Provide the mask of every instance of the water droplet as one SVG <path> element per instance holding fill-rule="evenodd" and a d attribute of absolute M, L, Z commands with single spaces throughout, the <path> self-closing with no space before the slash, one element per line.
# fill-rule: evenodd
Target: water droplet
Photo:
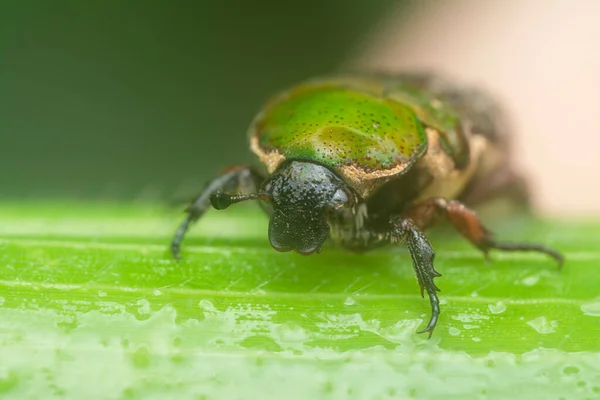
<path fill-rule="evenodd" d="M 600 301 L 595 301 L 597 302 L 586 303 L 580 306 L 581 311 L 586 315 L 590 316 L 599 317 L 600 317 Z"/>
<path fill-rule="evenodd" d="M 480 342 L 481 340 L 481 338 L 477 337 L 473 337 L 472 340 L 476 342 Z"/>
<path fill-rule="evenodd" d="M 159 290 L 154 290 L 153 294 L 156 296 L 158 296 L 162 295 L 162 292 Z"/>
<path fill-rule="evenodd" d="M 147 368 L 150 364 L 150 360 L 149 353 L 147 348 L 142 346 L 135 351 L 132 356 L 132 360 L 135 367 L 139 369 Z"/>
<path fill-rule="evenodd" d="M 522 279 L 522 283 L 526 286 L 532 286 L 538 283 L 539 279 L 540 279 L 539 275 L 533 275 Z"/>
<path fill-rule="evenodd" d="M 147 316 L 151 314 L 152 310 L 151 311 L 151 306 L 149 301 L 145 299 L 141 299 L 136 302 L 136 304 L 138 307 L 137 311 L 140 316 Z"/>
<path fill-rule="evenodd" d="M 461 332 L 461 330 L 457 328 L 453 327 L 450 327 L 449 330 L 449 334 L 453 336 L 458 336 Z"/>
<path fill-rule="evenodd" d="M 492 314 L 500 314 L 506 311 L 506 306 L 502 301 L 498 301 L 497 303 L 488 305 L 488 308 Z"/>
<path fill-rule="evenodd" d="M 107 293 L 101 290 L 99 290 L 98 293 L 98 297 L 106 297 L 107 295 Z"/>
<path fill-rule="evenodd" d="M 0 296 L 0 306 L 4 305 L 5 301 L 5 298 Z"/>
<path fill-rule="evenodd" d="M 563 374 L 567 375 L 576 374 L 579 372 L 579 368 L 577 366 L 569 365 L 570 366 L 566 366 L 563 370 Z"/>
<path fill-rule="evenodd" d="M 271 331 L 272 337 L 281 345 L 289 345 L 292 343 L 302 343 L 306 341 L 310 338 L 308 332 L 303 328 L 299 325 L 290 322 L 274 326 L 274 327 Z"/>
<path fill-rule="evenodd" d="M 537 332 L 541 334 L 545 334 L 554 333 L 556 329 L 554 329 L 557 325 L 557 321 L 551 321 L 549 322 L 545 316 L 543 316 L 527 322 L 527 324 L 534 328 Z"/>
<path fill-rule="evenodd" d="M 452 316 L 452 319 L 460 321 L 464 323 L 468 323 L 477 321 L 482 320 L 487 320 L 491 317 L 484 315 L 483 315 L 476 313 L 460 313 L 460 314 L 456 316 Z"/>
<path fill-rule="evenodd" d="M 344 304 L 348 306 L 351 306 L 356 304 L 356 302 L 352 297 L 348 297 L 345 301 Z"/>
<path fill-rule="evenodd" d="M 207 311 L 215 312 L 219 312 L 218 311 L 209 300 L 201 300 L 199 303 L 199 307 Z"/>

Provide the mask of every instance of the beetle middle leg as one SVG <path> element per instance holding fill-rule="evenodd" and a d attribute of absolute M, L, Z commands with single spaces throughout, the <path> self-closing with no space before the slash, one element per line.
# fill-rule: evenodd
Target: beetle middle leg
<path fill-rule="evenodd" d="M 493 237 L 493 233 L 484 226 L 475 212 L 467 207 L 461 202 L 454 200 L 449 200 L 442 198 L 431 198 L 413 206 L 403 214 L 413 220 L 420 227 L 424 229 L 438 222 L 443 219 L 448 219 L 459 233 L 470 241 L 473 245 L 482 250 L 487 258 L 490 250 L 495 249 L 506 251 L 533 251 L 546 254 L 555 259 L 561 268 L 564 258 L 559 252 L 537 243 L 509 242 L 496 241 Z"/>
<path fill-rule="evenodd" d="M 204 214 L 211 204 L 210 197 L 214 192 L 229 191 L 235 192 L 240 191 L 255 191 L 264 178 L 257 172 L 249 166 L 234 166 L 226 170 L 224 174 L 210 181 L 198 197 L 193 200 L 186 210 L 188 214 L 177 230 L 172 240 L 171 247 L 172 256 L 176 259 L 180 259 L 180 245 L 191 223 L 197 220 Z"/>

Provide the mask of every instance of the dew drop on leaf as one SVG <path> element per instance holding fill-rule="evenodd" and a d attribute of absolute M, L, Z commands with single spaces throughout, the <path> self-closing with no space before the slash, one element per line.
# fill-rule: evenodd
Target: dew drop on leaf
<path fill-rule="evenodd" d="M 554 329 L 557 325 L 557 321 L 548 321 L 546 317 L 543 316 L 527 322 L 527 324 L 534 328 L 537 332 L 541 334 L 545 334 L 554 333 L 556 329 Z"/>
<path fill-rule="evenodd" d="M 500 314 L 506 311 L 506 305 L 502 301 L 498 301 L 497 303 L 488 305 L 488 308 L 492 314 Z"/>
<path fill-rule="evenodd" d="M 596 302 L 587 303 L 583 304 L 580 308 L 581 310 L 584 314 L 589 316 L 600 317 L 600 301 L 596 301 Z"/>
<path fill-rule="evenodd" d="M 348 297 L 345 301 L 344 304 L 348 306 L 351 306 L 356 304 L 356 302 L 352 297 Z"/>

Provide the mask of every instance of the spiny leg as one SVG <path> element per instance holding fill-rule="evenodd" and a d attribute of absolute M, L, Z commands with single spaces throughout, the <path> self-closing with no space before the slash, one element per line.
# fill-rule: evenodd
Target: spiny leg
<path fill-rule="evenodd" d="M 413 219 L 418 226 L 424 229 L 436 223 L 445 217 L 450 221 L 460 234 L 466 238 L 477 247 L 482 250 L 487 258 L 490 249 L 496 249 L 506 251 L 531 251 L 543 253 L 548 255 L 556 260 L 560 269 L 563 263 L 564 258 L 560 253 L 548 247 L 534 243 L 510 242 L 503 242 L 494 240 L 493 233 L 484 226 L 479 219 L 476 213 L 468 208 L 460 202 L 455 200 L 447 200 L 443 198 L 431 198 L 410 208 L 405 214 L 409 218 Z"/>
<path fill-rule="evenodd" d="M 434 278 L 442 276 L 434 268 L 433 261 L 434 263 L 435 253 L 424 234 L 410 219 L 406 219 L 399 217 L 394 217 L 391 221 L 391 241 L 394 242 L 405 240 L 413 262 L 413 266 L 421 292 L 422 298 L 426 290 L 430 300 L 431 308 L 431 316 L 426 328 L 416 333 L 429 333 L 428 337 L 430 338 L 438 320 L 440 312 L 439 301 L 436 292 L 441 290 L 434 283 Z"/>
<path fill-rule="evenodd" d="M 180 245 L 191 223 L 196 221 L 204 214 L 211 204 L 210 198 L 213 193 L 224 191 L 255 191 L 264 178 L 249 166 L 236 166 L 230 168 L 222 175 L 209 182 L 199 196 L 187 207 L 186 211 L 188 214 L 177 230 L 171 242 L 171 251 L 174 258 L 179 260 L 180 256 Z"/>

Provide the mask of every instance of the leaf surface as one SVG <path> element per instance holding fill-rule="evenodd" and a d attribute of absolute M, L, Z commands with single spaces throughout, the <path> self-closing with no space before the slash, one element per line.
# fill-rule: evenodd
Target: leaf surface
<path fill-rule="evenodd" d="M 493 252 L 491 263 L 450 229 L 434 231 L 429 235 L 436 252 L 436 269 L 444 275 L 435 281 L 441 289 L 442 315 L 432 338 L 413 333 L 429 319 L 429 300 L 421 299 L 406 249 L 400 245 L 357 256 L 327 245 L 319 256 L 274 252 L 267 243 L 267 219 L 252 207 L 241 206 L 221 213 L 211 212 L 193 228 L 183 245 L 183 261 L 175 262 L 168 253 L 168 243 L 183 214 L 146 205 L 6 203 L 0 205 L 0 397 L 12 398 L 357 398 L 486 398 L 600 398 L 600 222 L 543 222 L 517 218 L 490 224 L 500 239 L 537 241 L 564 251 L 567 261 L 560 273 L 551 259 L 539 254 Z"/>

